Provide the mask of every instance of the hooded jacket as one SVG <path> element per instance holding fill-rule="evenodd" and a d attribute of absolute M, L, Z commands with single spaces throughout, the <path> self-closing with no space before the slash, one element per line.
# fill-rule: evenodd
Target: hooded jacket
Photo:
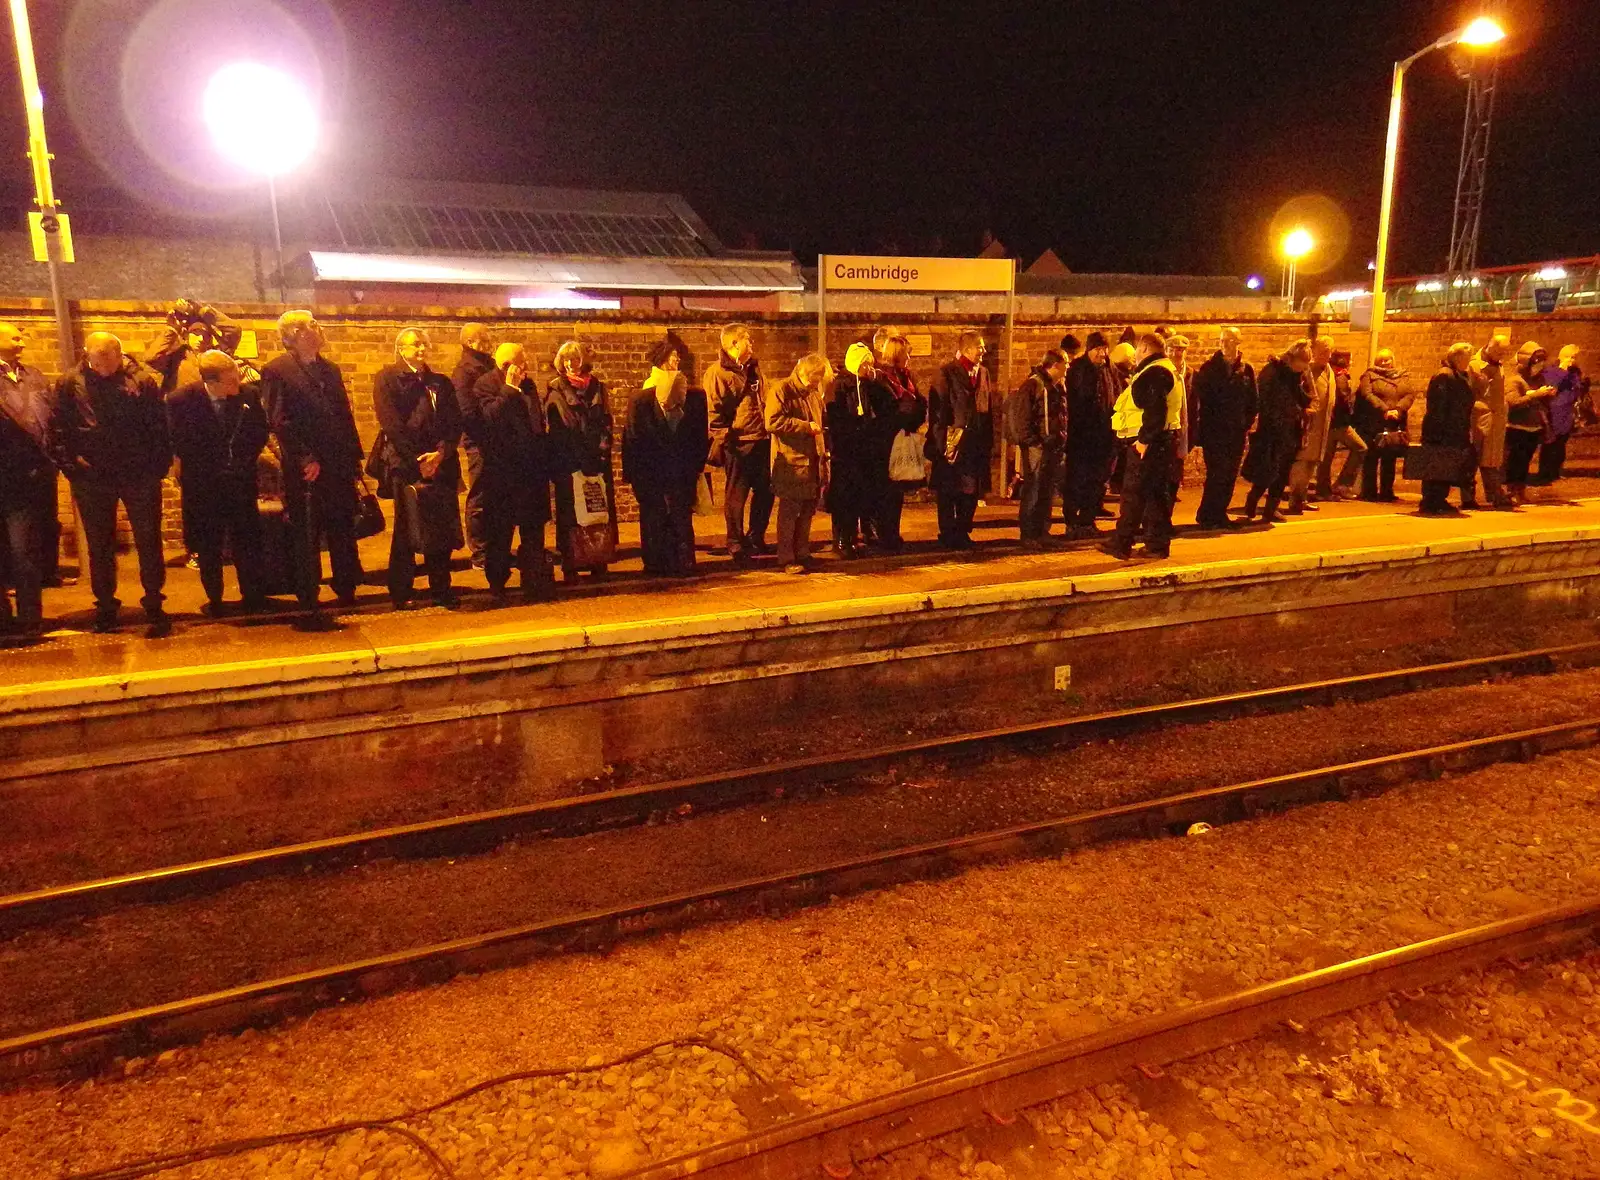
<path fill-rule="evenodd" d="M 1540 350 L 1529 342 L 1519 351 L 1517 367 L 1505 376 L 1505 398 L 1507 413 L 1507 429 L 1544 434 L 1550 423 L 1550 396 L 1534 396 L 1534 391 L 1541 387 L 1540 371 L 1529 370 L 1529 363 Z"/>
<path fill-rule="evenodd" d="M 1564 368 L 1557 364 L 1546 368 L 1541 379 L 1543 383 L 1555 387 L 1557 392 L 1550 402 L 1550 433 L 1557 437 L 1571 434 L 1575 427 L 1577 406 L 1584 394 L 1585 383 L 1580 367 L 1575 363 Z"/>

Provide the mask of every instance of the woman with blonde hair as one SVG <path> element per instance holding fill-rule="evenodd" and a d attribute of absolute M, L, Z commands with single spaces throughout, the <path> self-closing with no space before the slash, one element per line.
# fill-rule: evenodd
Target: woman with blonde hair
<path fill-rule="evenodd" d="M 580 569 L 588 569 L 593 577 L 602 577 L 616 554 L 617 518 L 612 459 L 614 422 L 609 406 L 607 385 L 594 374 L 590 349 L 576 340 L 563 343 L 554 356 L 555 376 L 548 382 L 545 405 L 553 465 L 556 514 L 556 538 L 566 584 L 576 583 Z M 583 495 L 584 523 L 579 523 L 579 493 Z M 604 506 L 594 503 L 599 488 L 604 492 Z"/>
<path fill-rule="evenodd" d="M 819 352 L 802 356 L 787 379 L 768 388 L 765 403 L 765 425 L 773 441 L 771 476 L 778 517 L 777 559 L 789 574 L 807 573 L 810 548 L 810 527 L 826 476 L 826 456 L 823 399 L 834 374 L 828 362 Z"/>

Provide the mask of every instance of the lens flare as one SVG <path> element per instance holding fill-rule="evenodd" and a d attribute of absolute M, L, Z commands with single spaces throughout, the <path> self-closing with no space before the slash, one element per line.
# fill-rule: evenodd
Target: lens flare
<path fill-rule="evenodd" d="M 267 176 L 278 176 L 296 167 L 306 159 L 317 144 L 318 117 L 306 90 L 291 75 L 256 62 L 236 62 L 220 68 L 207 83 L 202 99 L 202 117 L 218 149 L 234 163 Z"/>

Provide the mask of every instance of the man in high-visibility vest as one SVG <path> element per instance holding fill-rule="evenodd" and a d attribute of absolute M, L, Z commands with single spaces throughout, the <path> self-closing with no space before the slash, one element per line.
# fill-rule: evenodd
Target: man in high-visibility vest
<path fill-rule="evenodd" d="M 1170 555 L 1171 519 L 1176 488 L 1171 477 L 1177 439 L 1183 424 L 1184 388 L 1171 361 L 1165 356 L 1165 341 L 1151 332 L 1140 337 L 1133 378 L 1120 397 L 1113 413 L 1113 427 L 1119 437 L 1129 441 L 1119 517 L 1114 535 L 1100 549 L 1122 561 L 1133 556 L 1133 545 L 1142 529 L 1144 537 L 1143 555 L 1162 559 Z"/>

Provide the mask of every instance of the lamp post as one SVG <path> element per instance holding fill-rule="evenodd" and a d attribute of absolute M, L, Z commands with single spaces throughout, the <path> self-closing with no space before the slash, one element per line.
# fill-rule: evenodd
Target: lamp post
<path fill-rule="evenodd" d="M 61 372 L 66 372 L 74 363 L 75 353 L 70 316 L 62 282 L 60 264 L 71 259 L 63 250 L 71 241 L 63 242 L 66 219 L 54 194 L 49 152 L 45 134 L 42 91 L 39 84 L 26 0 L 9 0 L 28 130 L 29 155 L 33 174 L 38 224 L 45 242 L 48 272 L 57 327 L 58 360 Z"/>
<path fill-rule="evenodd" d="M 318 118 L 310 98 L 297 80 L 283 72 L 256 62 L 237 62 L 220 68 L 207 84 L 202 101 L 202 114 L 219 151 L 235 163 L 266 178 L 272 220 L 280 304 L 285 301 L 284 268 L 281 231 L 276 194 L 276 177 L 300 165 L 312 152 L 317 140 Z"/>
<path fill-rule="evenodd" d="M 1287 262 L 1287 276 L 1285 289 L 1291 312 L 1294 311 L 1298 262 L 1314 248 L 1315 242 L 1308 230 L 1302 227 L 1297 227 L 1286 234 L 1281 244 L 1281 250 Z"/>
<path fill-rule="evenodd" d="M 1485 49 L 1502 41 L 1506 34 L 1497 21 L 1481 16 L 1462 28 L 1441 38 L 1394 65 L 1377 246 L 1375 257 L 1368 361 L 1377 354 L 1385 307 L 1384 287 L 1402 116 L 1404 79 L 1408 68 L 1434 50 L 1460 45 L 1477 50 Z"/>

